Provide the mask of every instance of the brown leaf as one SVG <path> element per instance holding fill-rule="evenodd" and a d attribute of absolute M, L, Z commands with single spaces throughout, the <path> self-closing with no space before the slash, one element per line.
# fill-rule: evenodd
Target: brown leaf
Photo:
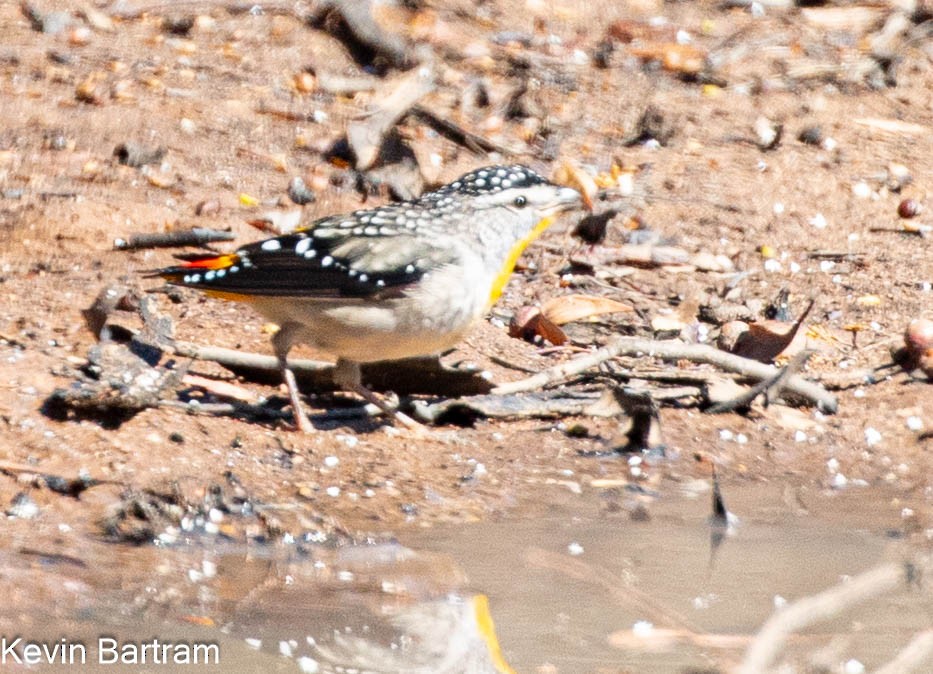
<path fill-rule="evenodd" d="M 633 307 L 605 297 L 576 294 L 571 294 L 550 299 L 542 306 L 541 312 L 548 320 L 556 325 L 560 325 L 603 314 L 633 311 Z"/>
<path fill-rule="evenodd" d="M 534 307 L 525 306 L 513 316 L 509 326 L 509 332 L 510 336 L 523 339 L 529 342 L 534 342 L 536 337 L 541 337 L 556 346 L 564 345 L 568 340 L 566 334 L 556 325 L 542 314 L 540 310 Z"/>
<path fill-rule="evenodd" d="M 757 321 L 748 325 L 748 331 L 741 334 L 736 342 L 732 352 L 738 355 L 763 362 L 771 362 L 790 345 L 808 314 L 813 305 L 812 300 L 807 307 L 794 323 L 772 320 Z"/>

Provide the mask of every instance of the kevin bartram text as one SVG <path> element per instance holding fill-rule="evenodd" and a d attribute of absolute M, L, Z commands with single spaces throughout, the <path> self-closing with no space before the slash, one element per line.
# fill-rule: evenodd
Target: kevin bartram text
<path fill-rule="evenodd" d="M 57 641 L 33 641 L 20 636 L 2 636 L 0 640 L 0 666 L 11 664 L 39 665 L 44 664 L 77 665 L 92 663 L 102 665 L 168 665 L 172 666 L 185 665 L 220 665 L 220 649 L 217 643 L 201 642 L 168 641 L 155 638 L 144 641 L 122 640 L 109 636 L 100 636 L 94 641 L 71 640 L 63 637 Z"/>

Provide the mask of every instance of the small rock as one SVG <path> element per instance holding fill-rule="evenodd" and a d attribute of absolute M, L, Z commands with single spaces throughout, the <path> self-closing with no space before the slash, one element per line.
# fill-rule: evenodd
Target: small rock
<path fill-rule="evenodd" d="M 316 197 L 313 191 L 308 187 L 300 176 L 295 176 L 288 185 L 288 196 L 296 205 L 303 205 L 314 202 Z"/>
<path fill-rule="evenodd" d="M 11 500 L 11 507 L 5 512 L 9 517 L 21 519 L 33 519 L 39 515 L 39 507 L 27 492 L 20 492 Z"/>
<path fill-rule="evenodd" d="M 801 130 L 798 136 L 798 140 L 806 144 L 820 146 L 824 138 L 821 127 L 814 125 L 812 126 L 808 126 Z"/>

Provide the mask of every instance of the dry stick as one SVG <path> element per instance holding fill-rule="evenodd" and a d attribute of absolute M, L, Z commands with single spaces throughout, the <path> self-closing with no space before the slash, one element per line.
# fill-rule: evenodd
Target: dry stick
<path fill-rule="evenodd" d="M 268 371 L 271 375 L 280 372 L 278 361 L 274 356 L 244 352 L 220 347 L 205 347 L 187 343 L 177 342 L 171 350 L 174 355 L 206 361 L 215 362 L 228 369 L 248 369 L 260 371 Z M 295 373 L 318 372 L 333 368 L 332 363 L 307 359 L 289 359 L 289 366 Z"/>
<path fill-rule="evenodd" d="M 117 238 L 113 242 L 114 249 L 123 251 L 140 249 L 166 247 L 196 246 L 203 247 L 210 243 L 235 240 L 236 236 L 233 231 L 196 227 L 190 229 L 159 233 L 142 233 L 130 235 L 129 239 Z"/>
<path fill-rule="evenodd" d="M 709 414 L 718 414 L 748 407 L 760 394 L 765 393 L 765 405 L 769 404 L 771 400 L 778 398 L 792 375 L 798 371 L 812 355 L 813 351 L 801 351 L 783 368 L 772 378 L 763 380 L 742 394 L 732 399 L 711 406 L 704 411 Z"/>
<path fill-rule="evenodd" d="M 496 394 L 510 394 L 536 390 L 585 371 L 617 356 L 643 356 L 659 358 L 665 360 L 688 360 L 692 362 L 709 364 L 757 380 L 769 379 L 778 375 L 779 370 L 772 366 L 728 353 L 706 345 L 686 344 L 670 341 L 659 341 L 635 338 L 619 337 L 606 346 L 594 352 L 548 369 L 528 378 L 498 386 L 492 392 Z M 820 386 L 799 376 L 793 376 L 786 382 L 785 390 L 814 402 L 826 412 L 835 413 L 839 407 L 837 399 Z"/>
<path fill-rule="evenodd" d="M 376 92 L 375 103 L 362 119 L 351 121 L 347 127 L 347 140 L 356 157 L 355 168 L 360 171 L 365 171 L 372 167 L 376 161 L 386 136 L 401 118 L 406 115 L 415 104 L 435 88 L 435 75 L 431 67 L 423 66 L 407 74 L 390 82 Z"/>
<path fill-rule="evenodd" d="M 737 674 L 760 674 L 767 672 L 778 656 L 786 639 L 794 632 L 815 623 L 832 618 L 854 605 L 890 591 L 905 581 L 905 565 L 891 562 L 877 567 L 852 578 L 843 584 L 836 585 L 816 595 L 804 598 L 786 606 L 773 614 L 758 633 L 748 649 Z"/>
<path fill-rule="evenodd" d="M 917 634 L 892 660 L 875 671 L 874 674 L 907 674 L 912 671 L 918 670 L 919 666 L 933 659 L 933 630 L 927 630 Z"/>
<path fill-rule="evenodd" d="M 410 113 L 448 139 L 466 148 L 475 154 L 480 154 L 494 152 L 507 156 L 517 155 L 521 153 L 498 144 L 484 137 L 468 131 L 447 118 L 441 117 L 434 112 L 419 104 L 411 107 Z"/>

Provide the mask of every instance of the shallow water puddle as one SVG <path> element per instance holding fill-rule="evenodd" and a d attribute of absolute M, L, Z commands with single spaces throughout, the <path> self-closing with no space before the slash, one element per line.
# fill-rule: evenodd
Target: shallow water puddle
<path fill-rule="evenodd" d="M 814 594 L 887 560 L 899 560 L 905 548 L 897 542 L 901 508 L 888 497 L 869 491 L 805 497 L 810 512 L 803 514 L 800 502 L 784 496 L 780 487 L 755 486 L 726 489 L 726 503 L 740 520 L 715 548 L 709 520 L 709 494 L 684 499 L 670 493 L 652 502 L 648 521 L 635 521 L 626 513 L 607 513 L 604 503 L 590 502 L 588 512 L 577 499 L 553 508 L 547 517 L 428 531 L 418 539 L 404 538 L 409 545 L 451 553 L 469 575 L 473 585 L 489 595 L 505 655 L 517 671 L 589 672 L 594 671 L 675 672 L 698 666 L 727 669 L 738 664 L 750 640 L 779 603 Z M 790 641 L 789 650 L 802 655 L 820 651 L 831 672 L 847 660 L 857 660 L 869 668 L 888 661 L 918 630 L 929 629 L 933 600 L 929 592 L 912 591 L 904 589 L 857 607 L 832 621 L 821 623 Z M 825 649 L 832 640 L 836 651 Z"/>
<path fill-rule="evenodd" d="M 900 505 L 874 491 L 805 496 L 807 515 L 777 487 L 726 487 L 727 505 L 741 520 L 714 550 L 709 522 L 709 493 L 686 495 L 674 487 L 649 503 L 646 517 L 632 518 L 627 507 L 608 507 L 606 499 L 543 491 L 535 516 L 518 514 L 507 521 L 443 526 L 402 534 L 402 542 L 332 548 L 278 546 L 275 551 L 203 544 L 164 548 L 121 548 L 94 543 L 83 560 L 8 552 L 3 555 L 3 585 L 19 588 L 0 611 L 0 624 L 9 644 L 16 634 L 24 640 L 6 655 L 3 671 L 26 671 L 25 641 L 45 643 L 57 669 L 72 669 L 84 651 L 83 671 L 173 671 L 200 656 L 198 671 L 485 672 L 677 672 L 702 667 L 725 671 L 739 663 L 750 639 L 779 602 L 813 594 L 888 559 L 899 559 L 907 545 L 888 532 L 901 528 Z M 862 662 L 869 669 L 890 659 L 917 631 L 928 627 L 933 606 L 929 592 L 905 586 L 794 637 L 787 646 L 800 663 L 823 662 L 833 671 Z"/>

